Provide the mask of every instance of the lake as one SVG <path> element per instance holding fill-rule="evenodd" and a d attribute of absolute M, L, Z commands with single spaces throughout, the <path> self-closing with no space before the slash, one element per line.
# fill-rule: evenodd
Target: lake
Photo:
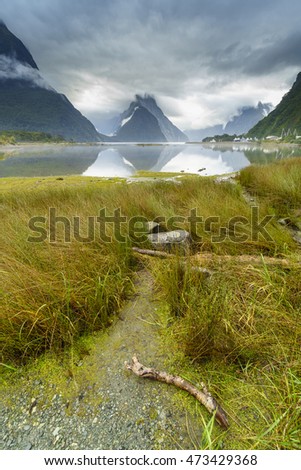
<path fill-rule="evenodd" d="M 210 175 L 227 174 L 241 169 L 253 163 L 265 163 L 290 156 L 300 156 L 300 150 L 292 147 L 282 147 L 275 145 L 260 146 L 252 143 L 202 144 L 131 144 L 115 144 L 75 145 L 27 145 L 14 148 L 0 150 L 0 177 L 18 177 L 80 175 L 91 177 L 131 177 L 139 170 L 157 172 L 177 172 Z"/>

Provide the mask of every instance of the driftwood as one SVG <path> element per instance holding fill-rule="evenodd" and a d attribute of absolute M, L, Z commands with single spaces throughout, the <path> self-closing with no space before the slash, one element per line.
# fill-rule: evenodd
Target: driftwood
<path fill-rule="evenodd" d="M 179 376 L 174 376 L 162 371 L 158 371 L 152 368 L 148 368 L 141 364 L 136 356 L 133 356 L 132 361 L 129 365 L 126 361 L 125 365 L 126 369 L 131 371 L 139 377 L 152 379 L 174 385 L 179 388 L 186 391 L 196 398 L 201 404 L 203 404 L 210 413 L 215 413 L 215 419 L 223 428 L 227 429 L 229 426 L 228 420 L 225 412 L 208 391 L 205 385 L 201 383 L 203 391 L 201 391 L 192 384 Z"/>
<path fill-rule="evenodd" d="M 263 265 L 261 264 L 269 265 L 273 265 L 283 267 L 292 267 L 301 264 L 299 260 L 296 262 L 283 258 L 278 258 L 265 256 L 251 255 L 216 255 L 212 253 L 206 253 L 205 252 L 196 254 L 193 258 L 195 261 L 201 263 L 206 262 L 210 262 L 221 263 L 231 261 L 241 264 L 246 264 Z"/>
<path fill-rule="evenodd" d="M 158 257 L 165 258 L 171 258 L 175 256 L 173 254 L 158 250 L 145 249 L 141 249 L 137 247 L 133 247 L 132 250 L 137 253 L 145 255 Z"/>
<path fill-rule="evenodd" d="M 141 249 L 137 247 L 133 247 L 132 250 L 137 253 L 143 255 L 158 257 L 163 258 L 175 258 L 175 255 L 173 254 L 158 250 L 142 249 Z M 194 272 L 198 272 L 206 275 L 207 276 L 211 276 L 214 272 L 210 270 L 209 269 L 198 266 L 191 266 L 190 264 L 189 269 Z M 180 260 L 180 265 L 184 267 L 185 269 L 187 266 L 187 262 Z"/>
<path fill-rule="evenodd" d="M 192 259 L 198 263 L 209 262 L 223 263 L 224 262 L 233 261 L 240 264 L 253 264 L 258 265 L 262 264 L 269 265 L 273 265 L 283 267 L 290 267 L 300 264 L 300 258 L 296 261 L 292 261 L 284 258 L 278 258 L 266 256 L 250 255 L 218 255 L 211 253 L 202 252 L 192 256 Z M 133 251 L 140 254 L 145 255 L 164 258 L 170 258 L 175 257 L 175 255 L 167 252 L 157 250 L 143 249 L 136 247 L 132 247 Z M 196 266 L 191 266 L 193 270 L 199 268 Z"/>

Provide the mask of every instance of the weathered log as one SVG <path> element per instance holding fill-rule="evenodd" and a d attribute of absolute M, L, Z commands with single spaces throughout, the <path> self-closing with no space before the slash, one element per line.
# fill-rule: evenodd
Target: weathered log
<path fill-rule="evenodd" d="M 284 258 L 278 258 L 266 256 L 252 255 L 218 255 L 211 253 L 202 252 L 193 256 L 192 259 L 199 263 L 206 262 L 215 262 L 220 263 L 229 261 L 233 261 L 237 263 L 246 264 L 256 264 L 254 265 L 262 264 L 279 266 L 284 267 L 290 267 L 300 264 L 300 260 L 292 261 L 288 259 Z M 136 253 L 152 256 L 166 258 L 170 258 L 176 255 L 169 253 L 163 251 L 146 249 L 142 249 L 137 247 L 133 247 L 133 251 L 138 252 Z"/>
<path fill-rule="evenodd" d="M 248 264 L 261 265 L 261 264 L 278 266 L 283 267 L 292 267 L 297 266 L 301 263 L 299 259 L 295 261 L 284 258 L 278 258 L 266 256 L 252 255 L 218 255 L 211 253 L 202 252 L 193 256 L 192 258 L 195 262 L 199 263 L 208 262 L 221 263 L 231 261 L 241 264 Z"/>
<path fill-rule="evenodd" d="M 144 249 L 139 248 L 137 247 L 133 247 L 132 250 L 137 253 L 146 255 L 151 256 L 168 258 L 173 257 L 175 256 L 173 254 L 158 250 Z"/>
<path fill-rule="evenodd" d="M 137 253 L 143 255 L 158 257 L 163 258 L 175 258 L 175 254 L 167 253 L 163 251 L 146 249 L 141 249 L 137 247 L 133 247 L 132 250 Z M 197 272 L 204 274 L 207 276 L 211 276 L 214 272 L 204 267 L 188 265 L 190 266 L 189 267 L 190 271 Z M 188 263 L 185 261 L 180 260 L 180 265 L 186 269 L 187 267 Z"/>
<path fill-rule="evenodd" d="M 222 427 L 226 429 L 230 426 L 225 412 L 209 392 L 204 384 L 202 382 L 201 384 L 203 391 L 201 391 L 192 384 L 179 376 L 171 375 L 163 371 L 158 371 L 152 368 L 146 367 L 139 362 L 138 358 L 134 355 L 131 363 L 125 362 L 126 369 L 131 371 L 138 376 L 143 378 L 147 378 L 174 385 L 179 388 L 186 391 L 196 398 L 210 413 L 215 413 L 215 419 Z"/>

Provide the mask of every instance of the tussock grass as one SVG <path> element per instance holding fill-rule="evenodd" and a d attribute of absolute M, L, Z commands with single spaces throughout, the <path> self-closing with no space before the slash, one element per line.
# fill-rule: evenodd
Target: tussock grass
<path fill-rule="evenodd" d="M 150 220 L 163 216 L 162 226 L 169 229 L 177 227 L 189 230 L 195 241 L 194 250 L 233 255 L 245 254 L 283 256 L 295 262 L 290 266 L 240 264 L 229 259 L 209 267 L 216 272 L 209 280 L 190 268 L 189 261 L 185 269 L 179 259 L 150 259 L 149 266 L 155 276 L 158 292 L 164 304 L 164 340 L 170 353 L 168 369 L 198 384 L 201 377 L 228 411 L 231 424 L 230 430 L 223 434 L 200 409 L 202 423 L 207 423 L 201 442 L 195 442 L 195 447 L 241 449 L 300 449 L 300 421 L 301 373 L 300 358 L 301 274 L 297 259 L 298 246 L 292 239 L 290 233 L 273 218 L 266 227 L 270 239 L 252 237 L 251 209 L 243 196 L 241 184 L 256 196 L 260 220 L 267 215 L 286 216 L 300 209 L 300 161 L 295 159 L 277 163 L 267 167 L 250 167 L 242 171 L 238 186 L 225 182 L 217 184 L 212 178 L 182 177 L 179 182 L 159 181 L 128 184 L 124 181 L 110 181 L 73 177 L 58 181 L 54 178 L 0 179 L 0 209 L 1 221 L 0 248 L 0 288 L 1 358 L 6 370 L 13 370 L 18 364 L 26 362 L 48 350 L 56 352 L 74 345 L 78 338 L 108 325 L 131 289 L 131 274 L 136 262 L 131 252 L 131 244 L 148 245 L 134 236 L 135 227 L 125 223 L 120 230 L 125 239 L 123 243 L 113 237 L 111 243 L 105 243 L 96 229 L 94 239 L 82 244 L 73 237 L 74 216 L 79 216 L 81 237 L 88 236 L 88 217 L 96 217 L 103 207 L 110 216 L 118 207 L 127 220 L 138 215 Z M 50 207 L 55 208 L 57 216 L 66 217 L 70 220 L 71 236 L 68 242 L 64 239 L 66 233 L 62 223 L 56 224 L 56 242 L 28 243 L 28 236 L 33 234 L 27 223 L 32 216 L 49 217 Z M 230 220 L 238 216 L 249 222 L 235 227 L 237 236 L 248 235 L 245 241 L 233 241 Z M 193 208 L 203 220 L 194 230 L 188 220 Z M 226 236 L 215 242 L 213 237 L 221 234 L 226 226 Z M 214 216 L 213 222 L 206 227 L 203 221 Z M 113 235 L 112 225 L 108 224 L 106 234 Z M 196 406 L 187 399 L 184 406 Z M 191 256 L 191 265 L 197 261 Z"/>
<path fill-rule="evenodd" d="M 0 208 L 2 228 L 0 238 L 1 256 L 0 260 L 1 290 L 0 304 L 2 328 L 1 349 L 4 363 L 24 361 L 48 349 L 59 349 L 70 344 L 81 334 L 92 331 L 108 324 L 111 314 L 118 310 L 126 294 L 133 261 L 130 251 L 132 243 L 145 245 L 144 241 L 137 242 L 136 227 L 128 222 L 133 217 L 142 216 L 149 220 L 163 217 L 162 226 L 168 229 L 183 228 L 194 232 L 188 220 L 193 208 L 204 222 L 208 217 L 214 217 L 214 223 L 207 226 L 203 223 L 197 224 L 194 235 L 199 237 L 195 246 L 199 249 L 222 253 L 281 253 L 295 245 L 285 230 L 273 222 L 267 227 L 274 241 L 268 242 L 262 237 L 255 241 L 251 239 L 251 217 L 250 208 L 242 196 L 240 188 L 228 183 L 218 184 L 210 178 L 182 177 L 180 183 L 164 181 L 127 184 L 123 181 L 112 181 L 71 177 L 60 181 L 53 178 L 7 179 L 0 180 Z M 89 218 L 96 218 L 103 207 L 109 215 L 113 215 L 115 209 L 119 208 L 122 215 L 127 217 L 127 223 L 121 224 L 120 231 L 124 238 L 124 243 L 115 239 L 111 223 L 106 225 L 106 235 L 112 235 L 112 243 L 105 243 L 96 225 L 93 239 L 86 243 L 81 243 L 73 237 L 74 217 L 78 217 L 80 225 L 80 236 L 85 237 L 89 234 Z M 49 237 L 40 243 L 28 243 L 28 236 L 33 234 L 28 224 L 31 217 L 40 216 L 46 218 L 45 230 L 49 230 L 49 208 L 54 208 L 56 216 L 69 218 L 71 231 L 70 241 L 66 241 L 66 230 L 62 222 L 57 222 L 55 242 L 50 242 Z M 249 237 L 245 243 L 234 243 L 228 237 L 216 244 L 212 238 L 236 216 L 243 216 L 249 223 L 236 229 Z M 260 217 L 266 215 L 270 209 L 264 205 Z M 182 289 L 175 283 L 175 296 Z M 186 282 L 187 292 L 191 289 Z"/>
<path fill-rule="evenodd" d="M 171 317 L 174 321 L 173 336 L 186 354 L 195 362 L 217 357 L 223 360 L 244 364 L 250 361 L 265 363 L 270 360 L 279 365 L 284 357 L 296 356 L 301 339 L 300 314 L 301 270 L 297 265 L 288 272 L 269 266 L 235 266 L 230 261 L 219 267 L 210 279 L 205 279 L 201 274 L 173 261 L 165 262 L 165 270 L 158 260 L 153 267 L 165 300 L 169 305 Z"/>
<path fill-rule="evenodd" d="M 1 280 L 0 295 L 1 348 L 2 362 L 6 364 L 25 362 L 47 350 L 59 351 L 63 348 L 71 346 L 81 335 L 107 326 L 111 320 L 111 316 L 119 310 L 130 288 L 131 264 L 128 244 L 119 244 L 115 241 L 106 244 L 102 243 L 97 233 L 91 243 L 80 243 L 71 238 L 70 242 L 64 242 L 65 229 L 62 224 L 57 224 L 57 240 L 51 244 L 48 239 L 39 243 L 28 243 L 28 237 L 31 233 L 28 224 L 30 217 L 38 215 L 47 217 L 49 207 L 55 207 L 59 215 L 71 218 L 77 214 L 82 222 L 81 231 L 83 237 L 87 231 L 87 216 L 96 214 L 97 202 L 93 200 L 90 190 L 83 190 L 82 197 L 73 189 L 68 188 L 62 189 L 52 188 L 43 192 L 19 191 L 12 193 L 6 193 L 1 196 L 2 216 L 0 271 Z"/>
<path fill-rule="evenodd" d="M 285 253 L 289 263 L 286 267 L 262 264 L 243 264 L 234 258 L 225 258 L 223 262 L 209 264 L 214 273 L 209 279 L 192 269 L 188 263 L 185 269 L 179 259 L 165 260 L 162 270 L 162 260 L 156 259 L 149 261 L 157 282 L 158 294 L 165 303 L 165 325 L 164 338 L 173 355 L 169 365 L 175 373 L 179 371 L 194 383 L 204 380 L 228 412 L 231 426 L 227 433 L 222 432 L 203 416 L 204 411 L 200 409 L 201 419 L 208 423 L 205 427 L 202 441 L 193 442 L 196 448 L 213 449 L 301 449 L 300 429 L 301 371 L 300 351 L 301 337 L 301 283 L 300 248 L 289 243 L 284 250 L 284 237 L 288 234 L 280 235 L 276 224 L 271 227 L 274 232 L 274 247 L 276 255 Z M 288 216 L 292 210 L 300 209 L 301 185 L 300 160 L 294 159 L 273 164 L 267 167 L 249 167 L 242 171 L 240 180 L 257 198 L 257 202 L 264 213 Z M 238 190 L 236 208 L 239 203 L 244 211 L 239 189 L 224 186 L 226 211 L 231 210 L 231 194 Z M 220 244 L 218 251 L 234 253 L 226 242 Z M 265 249 L 260 243 L 252 245 L 253 252 L 263 253 Z M 238 244 L 235 248 L 245 252 L 244 244 Z M 187 398 L 184 406 L 193 406 Z M 191 267 L 197 258 L 191 257 Z M 215 196 L 210 207 L 215 207 Z M 270 246 L 267 255 L 273 251 Z"/>
<path fill-rule="evenodd" d="M 229 415 L 230 429 L 225 433 L 212 423 L 202 407 L 197 410 L 201 420 L 206 424 L 201 441 L 194 441 L 194 447 L 204 449 L 300 449 L 301 389 L 301 367 L 300 354 L 301 334 L 300 317 L 301 269 L 297 267 L 287 270 L 269 266 L 241 266 L 228 262 L 215 268 L 216 272 L 209 280 L 189 268 L 183 271 L 183 266 L 176 261 L 164 261 L 164 270 L 159 260 L 152 260 L 151 265 L 157 281 L 158 295 L 165 303 L 165 328 L 162 332 L 166 350 L 171 351 L 168 367 L 173 373 L 182 375 L 200 387 L 200 381 L 207 383 L 210 390 L 220 402 Z M 181 406 L 195 408 L 195 403 L 188 398 L 181 397 Z"/>
<path fill-rule="evenodd" d="M 256 195 L 265 200 L 277 210 L 277 214 L 282 215 L 294 209 L 300 209 L 301 201 L 300 183 L 301 181 L 301 157 L 297 158 L 290 158 L 278 161 L 268 165 L 254 166 L 247 167 L 240 172 L 239 179 L 240 183 L 249 190 L 252 194 Z"/>

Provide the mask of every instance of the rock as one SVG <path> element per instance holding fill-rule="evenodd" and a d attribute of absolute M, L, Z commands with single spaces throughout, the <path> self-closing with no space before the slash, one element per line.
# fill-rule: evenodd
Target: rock
<path fill-rule="evenodd" d="M 283 226 L 291 225 L 290 224 L 291 222 L 289 218 L 282 218 L 278 220 L 278 223 Z"/>
<path fill-rule="evenodd" d="M 189 248 L 191 242 L 191 238 L 189 232 L 181 229 L 167 232 L 163 232 L 148 234 L 147 237 L 150 242 L 155 249 L 160 250 L 165 250 L 170 251 L 174 248 L 181 248 L 185 250 Z"/>
<path fill-rule="evenodd" d="M 31 442 L 26 442 L 24 445 L 22 450 L 31 450 L 32 448 L 33 447 Z"/>
<path fill-rule="evenodd" d="M 57 436 L 60 430 L 60 427 L 56 427 L 54 431 L 52 433 L 53 436 Z"/>
<path fill-rule="evenodd" d="M 160 227 L 159 223 L 153 221 L 149 221 L 145 223 L 146 233 L 150 234 L 153 233 L 158 233 L 160 231 Z"/>
<path fill-rule="evenodd" d="M 294 233 L 293 238 L 298 244 L 301 244 L 301 231 L 297 231 L 299 232 Z"/>
<path fill-rule="evenodd" d="M 280 225 L 288 227 L 292 230 L 298 232 L 300 230 L 299 226 L 295 223 L 288 217 L 280 219 L 279 218 L 278 222 Z"/>
<path fill-rule="evenodd" d="M 290 232 L 293 239 L 299 244 L 301 244 L 301 231 L 299 226 L 299 222 L 295 223 L 288 217 L 284 218 L 282 218 L 278 220 L 278 223 L 283 226 L 288 228 Z"/>

